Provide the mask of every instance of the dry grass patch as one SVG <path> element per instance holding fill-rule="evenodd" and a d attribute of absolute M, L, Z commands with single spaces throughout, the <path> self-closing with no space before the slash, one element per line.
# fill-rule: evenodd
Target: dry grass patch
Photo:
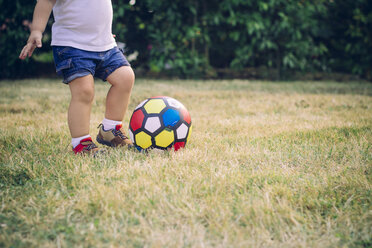
<path fill-rule="evenodd" d="M 193 133 L 187 148 L 178 152 L 152 153 L 145 155 L 137 152 L 114 149 L 101 158 L 76 157 L 71 152 L 66 116 L 69 99 L 69 89 L 56 80 L 1 81 L 0 84 L 0 236 L 0 246 L 9 247 L 90 247 L 344 247 L 368 247 L 372 245 L 372 188 L 372 85 L 363 83 L 309 82 L 209 81 L 169 81 L 137 80 L 125 122 L 127 123 L 135 106 L 145 98 L 156 95 L 167 95 L 178 99 L 189 109 L 193 122 Z M 105 95 L 109 85 L 97 81 L 90 133 L 95 137 L 98 125 L 103 117 Z"/>

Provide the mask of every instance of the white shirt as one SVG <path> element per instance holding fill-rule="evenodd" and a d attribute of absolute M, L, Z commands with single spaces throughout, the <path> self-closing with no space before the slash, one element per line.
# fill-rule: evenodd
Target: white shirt
<path fill-rule="evenodd" d="M 116 42 L 112 35 L 112 26 L 113 12 L 111 0 L 57 0 L 53 8 L 53 13 L 55 21 L 52 27 L 52 46 L 68 46 L 89 51 L 95 51 L 99 52 L 108 50 L 116 46 Z"/>

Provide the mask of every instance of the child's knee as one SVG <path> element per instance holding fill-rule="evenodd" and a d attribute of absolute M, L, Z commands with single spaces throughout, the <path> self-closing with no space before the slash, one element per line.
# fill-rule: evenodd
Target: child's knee
<path fill-rule="evenodd" d="M 89 104 L 93 102 L 94 96 L 94 87 L 92 87 L 88 85 L 83 85 L 85 86 L 82 86 L 77 89 L 76 90 L 73 95 L 74 98 L 79 101 L 85 103 Z"/>
<path fill-rule="evenodd" d="M 84 102 L 89 103 L 93 102 L 94 96 L 94 88 L 92 87 L 86 87 L 82 88 L 80 95 L 81 100 Z"/>
<path fill-rule="evenodd" d="M 119 83 L 125 88 L 131 90 L 134 84 L 135 79 L 135 75 L 133 69 L 131 67 L 127 66 L 126 65 L 123 69 L 122 81 L 121 79 Z"/>
<path fill-rule="evenodd" d="M 130 67 L 128 67 L 128 73 L 127 71 L 128 75 L 128 79 L 131 83 L 133 86 L 135 79 L 135 74 L 132 68 Z"/>
<path fill-rule="evenodd" d="M 124 66 L 122 67 L 121 67 L 112 73 L 108 78 L 109 83 L 115 86 L 118 86 L 122 88 L 127 90 L 131 90 L 134 84 L 135 79 L 135 75 L 133 69 L 129 66 Z"/>

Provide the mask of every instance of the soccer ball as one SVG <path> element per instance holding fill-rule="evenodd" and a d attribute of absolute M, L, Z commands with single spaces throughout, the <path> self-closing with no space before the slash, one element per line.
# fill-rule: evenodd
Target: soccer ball
<path fill-rule="evenodd" d="M 182 103 L 173 98 L 164 96 L 157 96 L 145 100 L 136 107 L 131 117 L 129 125 L 129 135 L 136 148 L 140 151 L 146 151 L 152 149 L 157 149 L 164 150 L 173 149 L 176 151 L 185 146 L 189 139 L 192 129 L 192 125 L 191 118 L 189 113 Z"/>

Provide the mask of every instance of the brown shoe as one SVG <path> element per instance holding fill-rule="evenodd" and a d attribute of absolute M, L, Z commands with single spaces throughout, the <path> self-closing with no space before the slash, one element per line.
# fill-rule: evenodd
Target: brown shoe
<path fill-rule="evenodd" d="M 122 127 L 122 125 L 118 125 L 113 129 L 108 130 L 104 130 L 104 126 L 101 124 L 97 127 L 99 128 L 99 132 L 96 139 L 98 143 L 112 147 L 122 146 L 126 146 L 130 148 L 134 146 L 131 140 L 126 136 L 124 131 Z"/>
<path fill-rule="evenodd" d="M 91 138 L 89 137 L 87 138 L 80 141 L 80 142 L 73 150 L 75 154 L 87 154 L 95 156 L 100 150 L 93 142 Z"/>

